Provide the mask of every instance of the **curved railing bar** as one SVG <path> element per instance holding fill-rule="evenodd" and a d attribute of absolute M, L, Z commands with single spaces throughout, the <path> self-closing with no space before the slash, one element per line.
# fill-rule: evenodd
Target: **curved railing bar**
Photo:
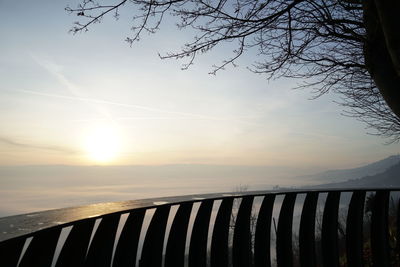
<path fill-rule="evenodd" d="M 95 224 L 95 219 L 86 219 L 78 222 L 74 225 L 65 242 L 60 254 L 56 267 L 83 266 L 85 262 L 86 254 L 89 244 L 91 236 L 92 230 Z"/>
<path fill-rule="evenodd" d="M 211 216 L 214 200 L 206 199 L 201 203 L 197 213 L 195 221 L 194 221 L 190 240 L 189 253 L 189 266 L 194 267 L 202 267 L 207 265 L 207 248 L 208 234 Z"/>
<path fill-rule="evenodd" d="M 135 266 L 137 254 L 131 251 L 137 251 L 139 244 L 140 235 L 145 215 L 145 210 L 141 210 L 139 211 L 133 211 L 129 214 L 122 231 L 115 252 L 113 266 Z"/>
<path fill-rule="evenodd" d="M 223 199 L 219 208 L 213 229 L 212 239 L 211 243 L 210 262 L 210 267 L 228 267 L 229 261 L 229 230 L 232 211 L 233 203 L 234 200 L 233 197 L 229 197 Z"/>
<path fill-rule="evenodd" d="M 271 255 L 270 250 L 271 242 L 271 225 L 273 213 L 273 209 L 275 200 L 275 195 L 269 195 L 263 199 L 262 203 L 259 210 L 256 225 L 254 240 L 254 267 L 271 267 Z"/>
<path fill-rule="evenodd" d="M 272 190 L 237 192 L 231 192 L 204 194 L 199 194 L 180 196 L 155 198 L 94 204 L 50 210 L 0 218 L 0 242 L 15 237 L 23 237 L 27 238 L 32 236 L 43 229 L 47 229 L 61 225 L 64 227 L 72 226 L 79 221 L 91 218 L 95 219 L 102 218 L 104 215 L 128 213 L 133 210 L 151 209 L 159 207 L 163 205 L 176 205 L 188 202 L 196 203 L 206 199 L 215 200 L 220 200 L 231 197 L 240 197 L 250 195 L 257 197 L 261 197 L 267 195 L 285 195 L 289 193 L 306 194 L 312 192 L 326 193 L 331 192 L 339 192 L 370 191 L 376 192 L 389 190 L 392 191 L 400 191 L 400 187 L 375 188 L 365 187 L 357 188 L 332 188 L 326 189 L 322 188 L 278 190 Z M 51 221 L 46 220 L 53 217 Z"/>
<path fill-rule="evenodd" d="M 348 213 L 346 223 L 346 253 L 348 266 L 361 267 L 363 266 L 363 227 L 364 207 L 366 192 L 364 191 L 359 191 L 352 194 L 352 197 L 348 209 Z"/>
<path fill-rule="evenodd" d="M 170 210 L 170 206 L 165 205 L 157 208 L 151 220 L 149 227 L 148 227 L 144 241 L 143 248 L 140 261 L 139 262 L 139 267 L 156 267 L 161 266 L 162 262 L 163 253 L 163 247 L 167 222 Z"/>
<path fill-rule="evenodd" d="M 92 266 L 117 267 L 139 263 L 139 267 L 160 267 L 165 259 L 165 266 L 184 266 L 185 257 L 189 254 L 189 267 L 204 266 L 205 261 L 198 258 L 209 258 L 211 267 L 250 266 L 261 266 L 270 265 L 270 255 L 265 251 L 270 249 L 270 238 L 272 214 L 273 209 L 278 208 L 274 213 L 279 211 L 278 227 L 274 227 L 276 235 L 276 258 L 278 266 L 292 266 L 297 261 L 303 266 L 315 265 L 315 215 L 318 196 L 327 192 L 327 197 L 324 203 L 320 244 L 323 266 L 339 266 L 347 253 L 347 263 L 362 266 L 361 256 L 363 241 L 363 209 L 366 193 L 374 193 L 373 202 L 368 204 L 371 212 L 371 259 L 375 266 L 387 266 L 392 263 L 394 252 L 393 242 L 398 247 L 400 242 L 394 241 L 389 244 L 389 199 L 392 193 L 398 198 L 400 192 L 399 188 L 378 188 L 314 189 L 308 190 L 303 188 L 283 191 L 261 191 L 184 196 L 109 203 L 48 211 L 2 218 L 3 225 L 22 219 L 19 225 L 34 226 L 29 229 L 23 229 L 26 233 L 0 241 L 0 262 L 2 266 L 20 267 L 41 266 Z M 341 198 L 347 192 L 351 192 L 351 202 L 347 205 L 348 211 L 346 221 L 346 251 L 339 250 L 338 241 L 338 217 Z M 299 234 L 299 250 L 294 258 L 293 233 L 294 208 L 297 203 L 302 205 Z M 56 220 L 63 216 L 71 221 L 47 227 L 40 223 L 42 219 L 57 215 Z M 257 200 L 259 207 L 255 229 L 251 230 L 250 223 L 255 197 L 264 197 Z M 284 196 L 280 206 L 274 207 L 274 199 L 278 196 Z M 192 231 L 188 233 L 189 221 L 192 216 L 196 215 Z M 211 254 L 207 255 L 206 238 L 211 240 Z M 145 216 L 151 219 L 147 229 L 142 227 Z M 217 211 L 215 222 L 210 221 L 211 209 Z M 195 203 L 200 203 L 198 212 L 191 212 Z M 212 226 L 211 236 L 207 237 L 208 226 Z M 229 242 L 230 230 L 233 235 L 233 243 Z M 139 251 L 138 246 L 139 239 L 144 242 Z M 168 221 L 173 222 L 167 235 Z M 34 232 L 38 225 L 46 228 Z M 186 237 L 190 238 L 190 247 L 187 247 Z M 154 216 L 146 213 L 154 208 Z M 215 202 L 220 202 L 219 206 L 212 207 Z M 177 208 L 175 215 L 169 210 Z M 65 242 L 61 241 L 63 232 Z M 391 215 L 391 224 L 395 215 Z M 348 197 L 343 197 L 345 203 Z M 241 202 L 239 206 L 233 204 Z M 78 211 L 82 213 L 71 214 Z"/>
<path fill-rule="evenodd" d="M 315 240 L 315 226 L 316 212 L 319 195 L 320 194 L 316 192 L 312 192 L 307 194 L 303 204 L 303 206 L 299 228 L 299 242 L 300 262 L 301 266 L 316 267 Z"/>
<path fill-rule="evenodd" d="M 323 266 L 330 267 L 340 267 L 339 258 L 338 233 L 338 216 L 340 201 L 340 192 L 334 191 L 336 192 L 329 192 L 326 200 L 323 215 L 322 227 L 321 232 L 321 244 L 322 250 Z"/>
<path fill-rule="evenodd" d="M 112 214 L 110 215 L 105 215 L 101 221 L 96 231 L 91 243 L 86 257 L 85 266 L 90 267 L 106 267 L 111 265 L 112 259 L 112 253 L 116 234 L 119 222 L 119 214 Z M 43 264 L 39 266 L 44 266 Z"/>
<path fill-rule="evenodd" d="M 293 266 L 293 261 L 292 238 L 292 229 L 293 215 L 294 209 L 297 193 L 288 193 L 283 200 L 279 215 L 276 240 L 276 251 L 277 265 L 280 266 L 290 267 Z"/>
<path fill-rule="evenodd" d="M 248 267 L 252 266 L 251 253 L 251 216 L 254 197 L 252 196 L 246 196 L 242 198 L 242 199 L 236 218 L 234 230 L 233 243 L 232 251 L 233 261 L 233 267 Z"/>
<path fill-rule="evenodd" d="M 371 246 L 373 266 L 377 267 L 378 266 L 383 267 L 390 266 L 390 254 L 389 250 L 388 229 L 388 206 L 389 202 L 390 192 L 386 191 L 376 192 L 375 198 L 372 205 L 371 226 Z"/>
<path fill-rule="evenodd" d="M 170 231 L 166 248 L 165 267 L 184 267 L 185 250 L 186 240 L 190 217 L 192 210 L 193 203 L 186 203 L 180 205 L 172 223 Z"/>
<path fill-rule="evenodd" d="M 53 257 L 56 247 L 58 239 L 62 229 L 60 228 L 53 228 L 49 230 L 37 233 L 31 242 L 24 255 L 19 265 L 20 267 L 43 266 L 50 266 L 52 262 Z"/>

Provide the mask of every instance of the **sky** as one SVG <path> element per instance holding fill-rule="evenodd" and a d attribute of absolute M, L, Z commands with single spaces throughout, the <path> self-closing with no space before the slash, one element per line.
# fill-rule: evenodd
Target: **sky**
<path fill-rule="evenodd" d="M 313 101 L 310 90 L 292 90 L 299 81 L 282 79 L 268 81 L 265 76 L 252 73 L 246 69 L 258 55 L 250 53 L 239 60 L 238 67 L 229 67 L 215 76 L 208 74 L 214 64 L 229 56 L 230 47 L 219 47 L 209 54 L 199 57 L 189 70 L 181 71 L 182 61 L 160 59 L 157 54 L 177 50 L 193 33 L 176 30 L 170 19 L 156 35 L 143 35 L 142 40 L 132 46 L 123 41 L 130 33 L 130 6 L 121 11 L 121 18 L 117 21 L 109 16 L 99 24 L 93 25 L 88 32 L 72 35 L 69 31 L 77 17 L 63 11 L 67 5 L 75 6 L 78 1 L 22 0 L 0 0 L 0 33 L 2 37 L 0 67 L 0 165 L 154 165 L 179 164 L 254 165 L 308 167 L 319 169 L 350 168 L 382 159 L 399 151 L 399 144 L 385 145 L 385 139 L 366 134 L 365 125 L 352 118 L 341 116 L 342 108 L 334 102 L 339 96 L 330 93 Z"/>

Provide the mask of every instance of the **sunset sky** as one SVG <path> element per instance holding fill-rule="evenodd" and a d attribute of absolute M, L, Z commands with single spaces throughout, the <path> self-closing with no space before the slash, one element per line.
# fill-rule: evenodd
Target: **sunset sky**
<path fill-rule="evenodd" d="M 348 168 L 375 161 L 398 153 L 400 144 L 384 145 L 384 139 L 366 134 L 363 123 L 341 115 L 342 108 L 334 103 L 339 97 L 333 94 L 326 95 L 316 100 L 309 100 L 312 96 L 309 90 L 292 90 L 298 81 L 284 80 L 267 81 L 265 76 L 253 74 L 245 68 L 255 59 L 256 54 L 249 54 L 241 59 L 237 68 L 230 67 L 214 76 L 208 74 L 214 64 L 229 56 L 230 47 L 220 47 L 207 55 L 198 57 L 193 67 L 185 71 L 180 70 L 182 62 L 173 60 L 160 60 L 158 54 L 178 49 L 191 36 L 190 32 L 176 30 L 169 19 L 157 35 L 143 35 L 142 40 L 131 47 L 124 40 L 129 34 L 130 8 L 123 10 L 119 22 L 109 16 L 100 24 L 93 25 L 89 32 L 73 35 L 67 32 L 77 18 L 63 11 L 67 5 L 75 6 L 77 1 L 23 0 L 0 0 L 0 33 L 2 37 L 0 64 L 0 165 L 92 165 L 97 164 L 118 165 L 203 164 L 307 166 L 322 168 Z"/>

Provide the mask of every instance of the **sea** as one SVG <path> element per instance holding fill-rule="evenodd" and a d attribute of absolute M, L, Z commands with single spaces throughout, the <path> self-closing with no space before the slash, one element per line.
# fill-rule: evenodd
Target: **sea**
<path fill-rule="evenodd" d="M 300 176 L 314 171 L 307 168 L 298 168 L 277 166 L 231 166 L 209 165 L 174 165 L 152 166 L 74 166 L 52 165 L 50 166 L 0 166 L 0 217 L 33 212 L 98 203 L 163 197 L 225 192 L 236 192 L 258 190 L 268 190 L 280 187 L 290 188 L 315 183 L 315 181 L 301 180 Z"/>

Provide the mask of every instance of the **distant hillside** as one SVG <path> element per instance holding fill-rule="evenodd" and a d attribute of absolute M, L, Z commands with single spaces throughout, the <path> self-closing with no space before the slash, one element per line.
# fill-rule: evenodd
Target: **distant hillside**
<path fill-rule="evenodd" d="M 340 188 L 344 187 L 348 188 L 357 187 L 357 188 L 362 187 L 400 187 L 400 162 L 399 162 L 382 173 L 376 174 L 377 175 L 366 176 L 362 178 L 349 180 L 345 182 L 333 183 L 326 184 L 314 186 L 314 188 Z"/>
<path fill-rule="evenodd" d="M 400 162 L 400 155 L 394 155 L 382 160 L 360 167 L 351 169 L 336 170 L 332 170 L 312 175 L 302 176 L 297 179 L 302 179 L 306 181 L 318 183 L 331 183 L 342 182 L 353 179 L 358 179 L 367 176 L 372 176 L 384 172 L 393 166 Z"/>

